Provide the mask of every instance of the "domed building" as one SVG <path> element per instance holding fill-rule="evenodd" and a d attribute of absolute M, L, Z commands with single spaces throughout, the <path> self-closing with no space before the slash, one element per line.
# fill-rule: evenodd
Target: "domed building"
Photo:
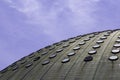
<path fill-rule="evenodd" d="M 118 29 L 114 30 L 109 30 L 97 32 L 90 33 L 83 35 L 81 35 L 58 42 L 36 51 L 29 55 L 24 57 L 21 59 L 10 65 L 6 68 L 1 71 L 0 72 L 0 80 L 120 80 L 120 59 L 119 61 L 120 53 L 120 30 Z"/>

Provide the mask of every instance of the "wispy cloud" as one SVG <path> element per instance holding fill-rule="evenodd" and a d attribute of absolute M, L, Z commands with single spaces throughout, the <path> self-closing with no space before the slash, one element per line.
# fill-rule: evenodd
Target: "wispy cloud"
<path fill-rule="evenodd" d="M 36 25 L 40 25 L 40 28 L 43 28 L 43 32 L 46 34 L 55 36 L 57 36 L 53 33 L 61 31 L 63 30 L 63 33 L 65 33 L 65 29 L 69 28 L 73 29 L 73 31 L 79 32 L 79 30 L 83 30 L 88 29 L 85 27 L 92 27 L 95 23 L 96 22 L 93 16 L 93 15 L 96 10 L 96 4 L 101 0 L 67 0 L 63 1 L 59 0 L 27 0 L 9 0 L 10 6 L 14 8 L 20 12 L 27 16 L 27 23 Z M 59 31 L 58 30 L 59 28 Z"/>

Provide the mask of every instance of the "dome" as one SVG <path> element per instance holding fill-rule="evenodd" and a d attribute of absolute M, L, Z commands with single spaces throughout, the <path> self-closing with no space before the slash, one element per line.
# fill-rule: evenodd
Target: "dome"
<path fill-rule="evenodd" d="M 29 55 L 24 57 L 10 65 L 6 68 L 0 71 L 0 80 L 120 80 L 120 59 L 119 61 L 120 53 L 120 30 L 118 29 L 114 30 L 109 30 L 96 32 L 90 33 L 84 35 L 80 35 L 75 37 L 64 40 L 61 41 L 45 47 L 32 53 Z"/>

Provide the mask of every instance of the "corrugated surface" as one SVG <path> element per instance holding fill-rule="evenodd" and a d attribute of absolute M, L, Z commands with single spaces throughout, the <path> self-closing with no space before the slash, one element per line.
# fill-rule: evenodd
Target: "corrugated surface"
<path fill-rule="evenodd" d="M 120 48 L 119 43 L 120 43 L 119 38 L 120 40 L 120 30 L 108 30 L 106 31 L 96 32 L 79 36 L 65 40 L 62 41 L 46 47 L 35 52 L 30 55 L 27 56 L 9 66 L 5 69 L 0 72 L 0 80 L 120 80 L 120 59 L 119 61 L 120 51 L 119 53 Z M 116 49 L 119 51 L 114 53 L 114 55 L 111 51 L 114 49 Z M 118 59 L 114 59 L 113 55 L 118 57 Z M 110 60 L 108 59 L 111 55 L 113 59 Z M 113 46 L 116 44 L 117 44 L 117 46 Z M 99 47 L 96 46 L 100 45 L 99 46 Z M 94 48 L 92 47 L 95 46 Z M 117 43 L 116 41 L 117 39 Z"/>

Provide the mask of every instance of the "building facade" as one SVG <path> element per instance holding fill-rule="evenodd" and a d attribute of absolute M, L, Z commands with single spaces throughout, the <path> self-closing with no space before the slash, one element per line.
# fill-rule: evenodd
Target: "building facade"
<path fill-rule="evenodd" d="M 120 54 L 120 31 L 119 29 L 117 30 L 109 30 L 97 32 L 89 33 L 84 35 L 80 35 L 76 37 L 70 38 L 66 40 L 61 41 L 53 44 L 34 52 L 31 54 L 22 58 L 1 71 L 0 72 L 0 80 L 120 80 L 120 62 L 119 58 Z"/>

